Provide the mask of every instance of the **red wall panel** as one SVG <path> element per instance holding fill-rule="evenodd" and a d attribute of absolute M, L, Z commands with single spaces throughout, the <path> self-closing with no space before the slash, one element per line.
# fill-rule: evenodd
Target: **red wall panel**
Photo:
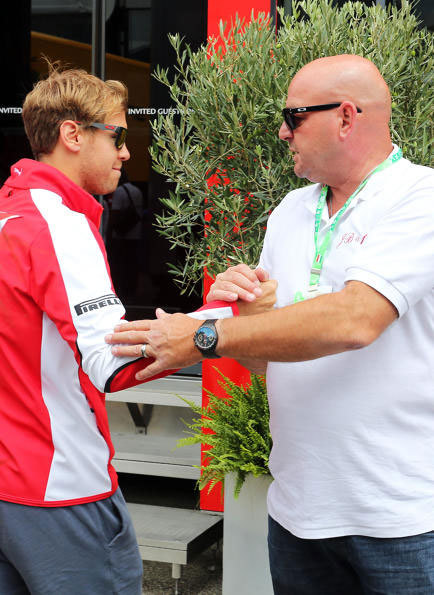
<path fill-rule="evenodd" d="M 233 22 L 237 13 L 240 18 L 250 20 L 253 8 L 255 17 L 259 12 L 270 13 L 271 0 L 224 0 L 208 0 L 208 36 L 219 36 L 219 24 L 221 20 L 229 25 Z M 224 392 L 218 383 L 221 378 L 214 368 L 216 367 L 227 377 L 241 384 L 246 384 L 250 376 L 249 372 L 235 361 L 227 358 L 219 360 L 206 360 L 203 364 L 203 388 L 219 396 L 224 396 Z M 223 510 L 223 499 L 220 486 L 216 485 L 209 494 L 206 487 L 201 492 L 200 503 L 201 509 L 219 511 Z M 205 270 L 204 275 L 204 294 L 206 297 L 211 281 Z M 204 406 L 208 405 L 208 397 L 204 389 L 202 400 Z M 206 457 L 206 448 L 202 448 L 202 462 Z"/>
<path fill-rule="evenodd" d="M 219 29 L 219 23 L 221 19 L 229 24 L 238 12 L 239 17 L 249 20 L 253 9 L 256 16 L 258 12 L 270 13 L 270 0 L 208 0 L 208 36 L 213 35 L 218 35 Z"/>

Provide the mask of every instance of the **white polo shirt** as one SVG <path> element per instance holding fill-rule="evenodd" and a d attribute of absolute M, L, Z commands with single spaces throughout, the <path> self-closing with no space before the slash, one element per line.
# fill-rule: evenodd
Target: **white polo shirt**
<path fill-rule="evenodd" d="M 267 373 L 273 443 L 270 466 L 274 481 L 268 494 L 269 515 L 300 538 L 323 538 L 354 534 L 382 537 L 408 536 L 434 530 L 434 170 L 402 160 L 374 175 L 348 208 L 338 224 L 324 262 L 320 283 L 339 292 L 349 280 L 362 281 L 386 296 L 398 310 L 399 318 L 372 344 L 366 348 L 299 363 L 269 363 Z M 260 264 L 278 281 L 277 307 L 292 304 L 296 292 L 307 288 L 314 251 L 314 217 L 320 190 L 320 185 L 311 185 L 289 193 L 270 216 Z M 332 222 L 324 208 L 320 231 L 320 241 Z"/>

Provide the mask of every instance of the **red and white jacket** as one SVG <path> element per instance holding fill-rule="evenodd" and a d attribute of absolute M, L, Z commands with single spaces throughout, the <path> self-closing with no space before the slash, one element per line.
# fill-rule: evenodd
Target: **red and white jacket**
<path fill-rule="evenodd" d="M 103 338 L 123 318 L 125 311 L 113 288 L 103 242 L 98 230 L 102 209 L 94 198 L 52 166 L 24 158 L 11 168 L 11 176 L 0 191 L 0 358 L 2 365 L 0 380 L 0 500 L 39 506 L 62 506 L 98 500 L 110 496 L 117 489 L 117 476 L 111 462 L 114 452 L 109 431 L 104 394 L 138 384 L 133 375 L 144 366 L 144 359 L 115 358 Z M 236 314 L 236 307 L 221 302 L 206 305 L 207 311 L 193 314 L 199 318 L 222 318 Z"/>

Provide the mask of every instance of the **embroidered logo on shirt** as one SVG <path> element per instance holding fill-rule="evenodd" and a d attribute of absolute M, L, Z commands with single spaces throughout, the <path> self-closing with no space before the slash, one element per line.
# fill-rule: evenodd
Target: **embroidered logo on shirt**
<path fill-rule="evenodd" d="M 367 237 L 368 234 L 358 235 L 360 234 L 356 234 L 353 232 L 349 232 L 351 233 L 344 233 L 336 247 L 338 248 L 342 245 L 346 245 L 355 242 L 359 244 L 363 244 L 363 243 Z"/>
<path fill-rule="evenodd" d="M 113 294 L 109 294 L 90 300 L 84 301 L 74 306 L 77 315 L 79 316 L 90 311 L 96 310 L 108 306 L 121 305 L 121 302 L 117 296 Z"/>

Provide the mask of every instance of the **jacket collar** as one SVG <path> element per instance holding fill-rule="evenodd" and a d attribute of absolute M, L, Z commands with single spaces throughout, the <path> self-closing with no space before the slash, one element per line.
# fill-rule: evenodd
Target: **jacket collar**
<path fill-rule="evenodd" d="M 80 187 L 57 169 L 47 164 L 30 159 L 22 159 L 15 164 L 11 166 L 11 176 L 6 180 L 5 185 L 19 189 L 43 189 L 51 191 L 60 196 L 63 204 L 72 210 L 83 214 L 94 223 L 98 229 L 103 209 L 93 196 Z"/>

